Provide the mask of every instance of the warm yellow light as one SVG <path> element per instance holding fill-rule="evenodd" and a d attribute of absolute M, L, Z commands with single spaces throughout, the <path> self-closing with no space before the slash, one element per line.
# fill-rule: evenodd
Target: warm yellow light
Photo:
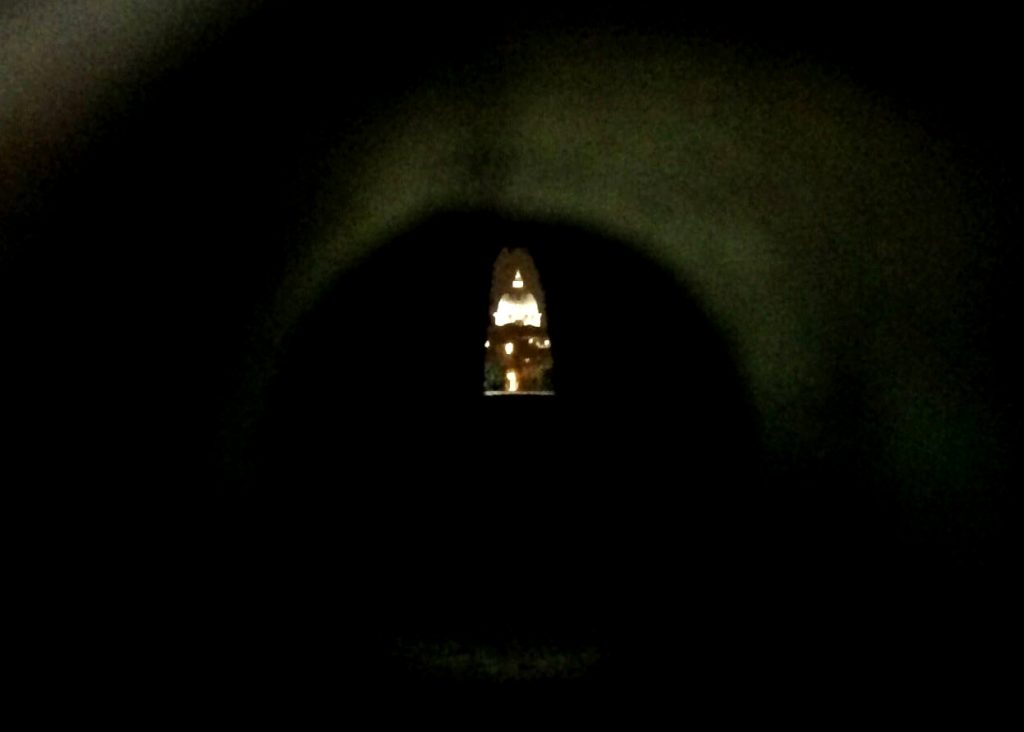
<path fill-rule="evenodd" d="M 497 309 L 493 314 L 495 325 L 500 326 L 516 323 L 540 328 L 542 319 L 538 304 L 533 294 L 527 292 L 514 295 L 507 293 L 503 294 L 498 303 Z"/>
<path fill-rule="evenodd" d="M 511 355 L 514 351 L 514 347 L 513 343 L 509 342 L 505 344 L 504 348 L 505 352 L 507 355 Z"/>
<path fill-rule="evenodd" d="M 486 340 L 484 345 L 486 349 L 487 348 L 490 348 L 490 341 L 488 340 Z"/>
<path fill-rule="evenodd" d="M 550 345 L 550 341 L 549 339 L 545 339 L 544 344 L 545 347 L 549 347 Z"/>
<path fill-rule="evenodd" d="M 508 384 L 508 391 L 512 392 L 516 392 L 518 389 L 518 378 L 516 372 L 513 370 L 508 370 L 506 373 L 506 377 Z"/>
<path fill-rule="evenodd" d="M 521 272 L 517 269 L 513 283 L 513 288 L 520 289 L 524 287 L 524 283 L 522 277 Z"/>
<path fill-rule="evenodd" d="M 531 337 L 528 339 L 528 343 L 532 344 L 535 342 L 535 338 Z"/>

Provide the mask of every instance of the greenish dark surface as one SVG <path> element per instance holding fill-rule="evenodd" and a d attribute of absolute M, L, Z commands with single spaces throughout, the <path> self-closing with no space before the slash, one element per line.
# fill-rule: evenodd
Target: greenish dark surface
<path fill-rule="evenodd" d="M 755 712 L 847 697 L 831 709 L 859 708 L 890 695 L 912 707 L 915 682 L 946 701 L 972 677 L 999 694 L 998 671 L 1013 660 L 1020 472 L 1019 235 L 1021 230 L 1017 26 L 999 14 L 829 10 L 587 9 L 516 4 L 493 17 L 451 7 L 308 8 L 282 2 L 12 3 L 0 10 L 0 362 L 5 489 L 41 500 L 40 520 L 13 558 L 45 591 L 11 592 L 32 602 L 35 626 L 11 626 L 36 646 L 34 661 L 86 688 L 95 705 L 152 698 L 151 715 L 208 697 L 233 710 L 281 706 L 292 728 L 309 708 L 424 709 L 408 700 L 437 688 L 394 660 L 395 640 L 450 661 L 479 657 L 500 676 L 516 665 L 502 649 L 515 638 L 533 670 L 552 649 L 596 649 L 599 661 L 564 692 L 574 708 L 725 709 L 747 699 Z M 558 369 L 556 398 L 485 400 L 478 391 L 489 269 L 500 240 L 539 243 Z M 511 430 L 536 437 L 536 452 L 497 454 L 495 433 Z M 604 296 L 616 305 L 594 319 L 589 304 Z M 424 301 L 425 271 L 444 285 Z M 620 386 L 609 391 L 597 375 L 612 372 Z M 421 317 L 425 302 L 446 317 Z"/>

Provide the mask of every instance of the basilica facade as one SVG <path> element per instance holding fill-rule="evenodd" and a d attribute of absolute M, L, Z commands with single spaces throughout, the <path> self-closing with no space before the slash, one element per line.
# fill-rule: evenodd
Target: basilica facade
<path fill-rule="evenodd" d="M 491 293 L 491 312 L 485 345 L 485 367 L 484 390 L 487 395 L 512 394 L 552 394 L 551 373 L 553 363 L 550 338 L 547 331 L 544 297 L 536 267 L 531 256 L 523 249 L 503 249 L 495 262 Z"/>

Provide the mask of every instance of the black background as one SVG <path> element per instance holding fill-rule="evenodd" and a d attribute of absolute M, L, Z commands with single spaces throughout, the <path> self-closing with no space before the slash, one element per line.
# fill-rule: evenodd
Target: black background
<path fill-rule="evenodd" d="M 810 457 L 797 465 L 773 465 L 760 450 L 749 397 L 723 339 L 692 296 L 622 243 L 585 230 L 459 211 L 430 220 L 382 249 L 357 273 L 339 281 L 292 335 L 266 405 L 247 413 L 250 347 L 264 324 L 291 243 L 314 236 L 327 153 L 358 141 L 395 99 L 446 69 L 469 67 L 506 37 L 584 28 L 711 40 L 770 65 L 800 58 L 866 89 L 943 141 L 971 176 L 972 199 L 993 235 L 979 244 L 996 269 L 974 355 L 1006 409 L 999 419 L 1007 458 L 987 476 L 1009 516 L 1018 424 L 1014 359 L 1020 152 L 1010 24 L 982 13 L 902 15 L 863 6 L 821 15 L 792 12 L 588 11 L 519 6 L 495 13 L 431 9 L 334 11 L 267 2 L 213 32 L 141 88 L 127 84 L 111 95 L 65 157 L 41 162 L 32 185 L 5 203 L 0 291 L 8 489 L 48 497 L 38 549 L 61 596 L 51 627 L 71 628 L 67 643 L 84 642 L 75 667 L 113 663 L 151 692 L 174 687 L 184 700 L 196 697 L 302 699 L 306 706 L 371 688 L 390 701 L 401 684 L 419 684 L 388 665 L 386 647 L 396 634 L 498 638 L 503 633 L 601 644 L 610 660 L 594 687 L 724 695 L 777 688 L 778 669 L 795 662 L 799 683 L 836 691 L 867 666 L 874 679 L 958 679 L 967 667 L 988 669 L 1013 635 L 1002 593 L 1012 575 L 1010 520 L 984 533 L 981 545 L 904 549 L 899 528 L 917 520 L 871 475 L 870 452 Z M 493 404 L 478 397 L 491 263 L 503 239 L 531 241 L 547 294 L 559 394 L 556 400 Z M 619 297 L 630 304 L 618 322 L 595 326 L 578 309 L 588 281 L 617 272 Z M 534 436 L 541 448 L 524 459 L 541 479 L 523 478 L 520 458 L 487 453 L 498 425 Z M 612 335 L 635 344 L 615 365 L 618 390 L 606 393 L 592 366 L 594 344 Z M 429 305 L 460 316 L 441 327 L 406 321 L 427 271 L 442 280 Z M 590 257 L 556 256 L 544 243 L 573 239 Z M 689 393 L 675 388 L 673 364 L 683 363 Z M 407 358 L 446 343 L 426 365 Z M 674 328 L 691 334 L 685 343 L 659 337 Z M 414 392 L 423 378 L 439 386 L 435 392 Z M 685 498 L 665 493 L 668 485 L 686 485 Z M 631 500 L 609 501 L 625 485 Z M 240 412 L 254 423 L 238 430 Z"/>

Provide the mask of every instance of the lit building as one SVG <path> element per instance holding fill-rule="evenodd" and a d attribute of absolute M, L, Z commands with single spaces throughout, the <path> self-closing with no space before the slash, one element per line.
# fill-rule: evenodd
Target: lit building
<path fill-rule="evenodd" d="M 529 254 L 523 249 L 503 249 L 495 263 L 491 294 L 490 322 L 485 343 L 485 370 L 484 389 L 487 394 L 533 393 L 553 394 L 551 380 L 551 342 L 547 332 L 543 293 L 535 265 Z"/>

